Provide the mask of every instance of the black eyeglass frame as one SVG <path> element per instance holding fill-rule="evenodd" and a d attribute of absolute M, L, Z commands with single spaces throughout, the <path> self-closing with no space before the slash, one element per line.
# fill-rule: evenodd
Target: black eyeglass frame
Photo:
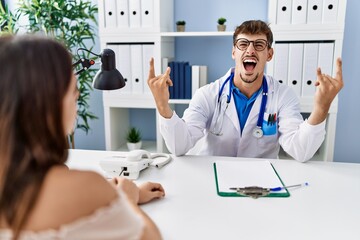
<path fill-rule="evenodd" d="M 268 41 L 264 39 L 258 39 L 251 41 L 245 38 L 241 38 L 237 39 L 234 45 L 241 51 L 245 51 L 250 45 L 252 43 L 256 51 L 261 51 L 265 50 L 266 47 L 271 48 L 271 47 Z M 241 49 L 238 44 L 239 41 L 242 41 L 247 43 L 247 46 L 245 48 Z M 255 44 L 260 42 L 265 45 L 264 46 L 264 47 L 259 48 L 258 45 Z"/>

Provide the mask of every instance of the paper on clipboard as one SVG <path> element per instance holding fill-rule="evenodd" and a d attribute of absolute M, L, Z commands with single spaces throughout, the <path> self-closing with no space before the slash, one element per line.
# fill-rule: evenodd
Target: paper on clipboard
<path fill-rule="evenodd" d="M 253 186 L 261 187 L 266 188 L 273 188 L 280 187 L 284 186 L 280 178 L 270 162 L 268 161 L 257 161 L 217 161 L 214 163 L 214 167 L 217 189 L 218 195 L 223 196 L 241 196 L 234 190 L 230 190 L 230 188 L 243 188 Z M 290 193 L 286 190 L 282 190 L 275 193 L 271 193 L 267 196 L 272 197 L 288 197 Z"/>

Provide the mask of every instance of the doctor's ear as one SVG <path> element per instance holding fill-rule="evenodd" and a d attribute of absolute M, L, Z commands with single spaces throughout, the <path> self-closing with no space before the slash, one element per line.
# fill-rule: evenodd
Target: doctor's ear
<path fill-rule="evenodd" d="M 232 48 L 232 59 L 236 60 L 235 59 L 235 52 L 236 50 L 234 45 Z"/>
<path fill-rule="evenodd" d="M 271 48 L 268 50 L 268 56 L 267 61 L 269 61 L 273 58 L 274 50 L 275 49 Z"/>

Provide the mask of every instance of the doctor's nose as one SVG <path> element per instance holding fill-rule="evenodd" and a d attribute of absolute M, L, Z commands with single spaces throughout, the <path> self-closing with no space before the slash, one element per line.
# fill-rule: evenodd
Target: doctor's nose
<path fill-rule="evenodd" d="M 256 51 L 253 44 L 255 43 L 251 42 L 250 43 L 246 50 L 247 54 L 252 55 L 254 55 Z"/>

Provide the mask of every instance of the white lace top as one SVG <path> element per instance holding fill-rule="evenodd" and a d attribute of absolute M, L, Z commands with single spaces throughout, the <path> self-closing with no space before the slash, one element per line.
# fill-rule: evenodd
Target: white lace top
<path fill-rule="evenodd" d="M 27 231 L 23 231 L 20 240 L 47 240 L 54 239 L 58 240 L 62 239 L 71 240 L 79 240 L 83 239 L 90 240 L 105 240 L 140 239 L 144 225 L 142 218 L 134 212 L 129 204 L 125 199 L 124 193 L 119 190 L 119 197 L 108 206 L 97 209 L 93 214 L 82 218 L 68 224 L 62 225 L 58 230 L 50 229 L 37 232 Z M 12 240 L 12 231 L 5 229 L 0 229 L 0 240 Z"/>

